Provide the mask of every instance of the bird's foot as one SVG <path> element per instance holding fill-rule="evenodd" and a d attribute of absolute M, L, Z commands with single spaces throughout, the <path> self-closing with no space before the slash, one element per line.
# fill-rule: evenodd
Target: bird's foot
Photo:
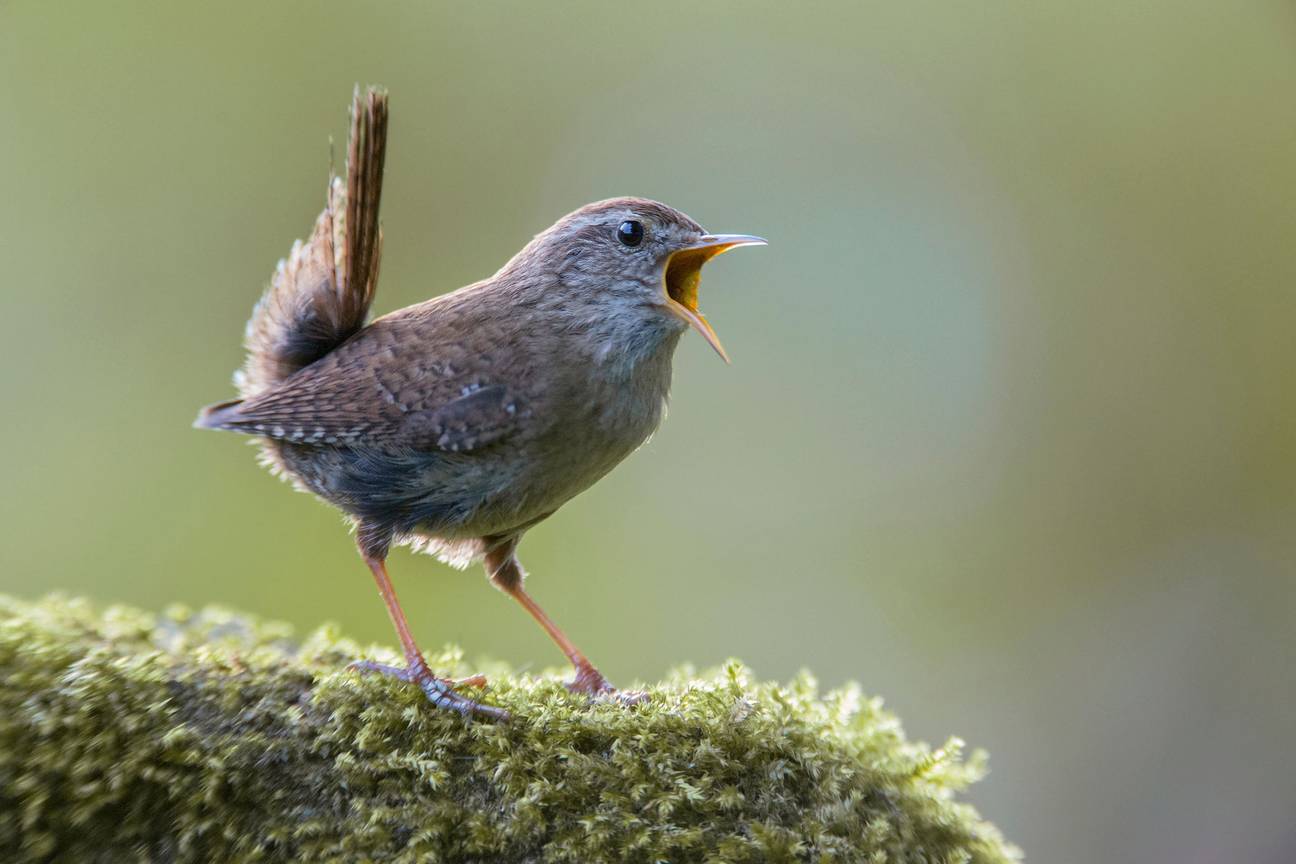
<path fill-rule="evenodd" d="M 626 706 L 638 704 L 647 700 L 649 694 L 639 691 L 623 691 L 616 688 L 592 665 L 577 665 L 575 679 L 565 685 L 570 693 L 586 695 L 593 699 L 614 701 Z"/>
<path fill-rule="evenodd" d="M 374 661 L 359 660 L 351 662 L 348 668 L 358 671 L 379 673 L 407 682 L 416 683 L 416 674 L 411 671 L 411 667 L 401 667 L 378 663 Z M 452 688 L 461 687 L 486 688 L 488 682 L 485 675 L 478 674 L 458 679 L 449 679 L 432 676 L 429 670 L 427 674 L 446 686 Z"/>
<path fill-rule="evenodd" d="M 386 675 L 420 687 L 435 707 L 454 710 L 466 717 L 475 716 L 507 721 L 510 715 L 502 709 L 467 698 L 455 691 L 457 687 L 486 688 L 487 678 L 479 674 L 456 680 L 436 677 L 420 656 L 408 666 L 400 667 L 364 660 L 358 660 L 351 663 L 348 668 L 360 672 Z"/>

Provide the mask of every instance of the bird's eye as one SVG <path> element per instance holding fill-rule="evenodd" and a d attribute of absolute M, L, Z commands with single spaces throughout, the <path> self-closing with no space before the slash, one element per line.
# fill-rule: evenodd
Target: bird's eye
<path fill-rule="evenodd" d="M 629 247 L 636 247 L 640 245 L 644 237 L 644 229 L 641 222 L 634 220 L 626 220 L 619 224 L 617 231 L 617 236 L 621 243 Z"/>

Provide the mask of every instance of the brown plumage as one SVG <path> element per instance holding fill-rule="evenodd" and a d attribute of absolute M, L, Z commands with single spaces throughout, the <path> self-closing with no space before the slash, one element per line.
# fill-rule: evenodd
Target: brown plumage
<path fill-rule="evenodd" d="M 378 218 L 387 118 L 386 94 L 372 90 L 354 101 L 345 193 L 337 179 L 330 183 L 328 204 L 307 244 L 296 243 L 287 262 L 282 262 L 246 328 L 247 362 L 235 378 L 243 398 L 204 409 L 195 425 L 260 436 L 265 459 L 277 472 L 344 511 L 356 524 L 359 549 L 374 574 L 400 637 L 408 665 L 403 669 L 357 664 L 419 684 L 436 705 L 497 717 L 500 711 L 467 699 L 429 670 L 412 638 L 386 572 L 384 560 L 392 543 L 411 544 L 459 567 L 482 558 L 492 582 L 523 604 L 565 652 L 577 670 L 572 689 L 597 695 L 616 692 L 527 595 L 515 550 L 523 533 L 606 473 L 642 443 L 658 425 L 669 388 L 673 350 L 690 324 L 724 354 L 696 304 L 698 274 L 704 261 L 732 247 L 763 242 L 747 235 L 708 235 L 690 218 L 658 202 L 624 197 L 587 205 L 540 234 L 491 278 L 364 324 L 375 291 L 381 247 Z"/>

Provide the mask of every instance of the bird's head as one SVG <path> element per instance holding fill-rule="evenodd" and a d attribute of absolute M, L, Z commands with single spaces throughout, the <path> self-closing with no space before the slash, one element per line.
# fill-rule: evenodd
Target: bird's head
<path fill-rule="evenodd" d="M 541 234 L 510 263 L 509 269 L 523 267 L 555 274 L 561 290 L 589 309 L 590 304 L 607 315 L 634 317 L 645 316 L 677 331 L 689 326 L 698 331 L 724 360 L 729 361 L 720 341 L 697 306 L 701 267 L 710 259 L 738 246 L 766 244 L 762 238 L 737 234 L 710 234 L 685 214 L 658 202 L 641 198 L 623 197 L 592 203 L 568 215 Z"/>

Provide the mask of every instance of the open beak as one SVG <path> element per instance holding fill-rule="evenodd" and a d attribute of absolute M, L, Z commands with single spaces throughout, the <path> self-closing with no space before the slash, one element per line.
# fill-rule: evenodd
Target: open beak
<path fill-rule="evenodd" d="M 733 248 L 751 245 L 765 245 L 767 241 L 762 238 L 750 235 L 733 234 L 703 235 L 695 244 L 672 253 L 667 263 L 664 276 L 664 287 L 669 308 L 701 334 L 726 363 L 731 362 L 716 334 L 706 319 L 698 309 L 698 290 L 702 265 L 709 260 Z"/>

